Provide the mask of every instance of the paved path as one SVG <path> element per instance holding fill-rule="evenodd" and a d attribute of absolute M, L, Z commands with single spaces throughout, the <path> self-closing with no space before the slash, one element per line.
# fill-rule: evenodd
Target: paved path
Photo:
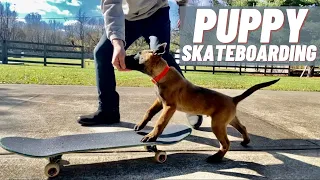
<path fill-rule="evenodd" d="M 169 155 L 166 164 L 157 164 L 152 161 L 153 154 L 146 152 L 141 148 L 129 148 L 113 151 L 73 154 L 63 156 L 71 163 L 63 168 L 59 178 L 64 179 L 77 179 L 81 178 L 90 179 L 167 179 L 235 179 L 239 178 L 252 179 L 268 178 L 295 179 L 318 179 L 320 175 L 320 93 L 268 91 L 260 90 L 239 104 L 237 113 L 240 119 L 247 128 L 251 137 L 250 147 L 244 148 L 240 145 L 241 135 L 230 127 L 228 132 L 231 143 L 231 149 L 222 163 L 218 164 L 207 164 L 204 159 L 218 150 L 219 144 L 215 137 L 210 131 L 210 120 L 206 118 L 200 130 L 194 130 L 191 136 L 184 141 L 173 146 L 161 147 L 162 151 L 166 149 Z M 73 86 L 10 85 L 0 85 L 0 137 L 11 136 L 27 136 L 40 138 L 71 134 L 76 134 L 92 132 L 105 132 L 127 130 L 133 127 L 142 117 L 144 113 L 154 100 L 155 96 L 152 88 L 118 88 L 121 99 L 121 123 L 110 127 L 81 127 L 75 121 L 78 115 L 94 112 L 97 106 L 96 87 Z M 43 169 L 46 163 L 46 159 L 37 159 L 27 158 L 12 154 L 0 148 L 0 179 L 33 179 L 37 178 L 42 179 L 46 178 L 43 174 Z M 186 118 L 183 113 L 177 111 L 170 124 L 188 124 Z M 239 94 L 244 90 L 218 90 L 221 92 L 233 96 Z M 148 126 L 154 126 L 152 121 Z"/>

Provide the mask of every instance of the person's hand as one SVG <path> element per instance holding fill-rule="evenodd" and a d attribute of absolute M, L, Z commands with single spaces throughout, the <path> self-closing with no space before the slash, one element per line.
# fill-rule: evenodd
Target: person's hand
<path fill-rule="evenodd" d="M 112 42 L 114 48 L 113 53 L 112 62 L 113 66 L 114 66 L 120 71 L 127 71 L 126 67 L 125 60 L 126 53 L 124 47 L 124 43 L 123 41 L 118 39 L 114 39 Z"/>

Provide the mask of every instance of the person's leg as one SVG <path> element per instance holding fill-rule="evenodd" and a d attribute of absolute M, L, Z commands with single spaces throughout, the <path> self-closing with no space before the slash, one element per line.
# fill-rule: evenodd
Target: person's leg
<path fill-rule="evenodd" d="M 112 62 L 113 50 L 113 46 L 110 41 L 104 33 L 94 50 L 94 55 L 96 75 L 96 80 L 98 92 L 99 106 L 97 112 L 88 115 L 82 116 L 78 119 L 78 122 L 83 125 L 109 124 L 116 123 L 120 121 L 119 105 L 119 95 L 116 91 L 116 83 L 114 69 Z M 126 21 L 125 25 L 126 27 L 126 35 L 125 33 L 126 41 L 126 49 L 137 39 L 142 35 L 138 30 L 139 26 L 138 22 L 133 22 Z"/>
<path fill-rule="evenodd" d="M 98 92 L 99 104 L 99 109 L 103 111 L 115 112 L 119 111 L 119 95 L 116 91 L 116 84 L 115 77 L 114 68 L 111 62 L 113 53 L 113 46 L 110 41 L 111 40 L 107 39 L 106 34 L 104 34 L 101 39 L 100 41 L 94 50 L 94 54 L 96 73 L 96 80 Z"/>
<path fill-rule="evenodd" d="M 165 43 L 163 42 L 167 43 L 166 49 L 166 53 L 162 56 L 167 62 L 169 66 L 172 66 L 176 68 L 180 73 L 183 77 L 183 74 L 180 67 L 176 62 L 172 55 L 170 53 L 171 28 L 170 24 L 169 11 L 169 7 L 165 7 L 160 9 L 154 14 L 150 17 L 144 20 L 145 21 L 143 31 L 143 36 L 149 45 L 151 50 L 152 49 L 156 49 L 158 44 Z"/>
<path fill-rule="evenodd" d="M 170 53 L 171 26 L 169 15 L 169 7 L 165 7 L 167 8 L 162 8 L 158 10 L 155 14 L 148 18 L 143 21 L 145 21 L 143 29 L 144 29 L 142 36 L 143 36 L 148 43 L 150 47 L 150 49 L 156 49 L 157 45 L 163 43 L 167 43 L 166 49 L 166 53 L 162 56 L 167 62 L 169 66 L 173 66 L 174 67 L 179 71 L 182 76 L 184 76 L 179 65 L 178 65 L 173 57 Z M 201 115 L 193 115 L 187 114 L 187 118 L 190 124 L 191 125 L 196 129 L 197 129 L 201 126 L 203 118 Z M 151 27 L 150 24 L 155 24 Z"/>

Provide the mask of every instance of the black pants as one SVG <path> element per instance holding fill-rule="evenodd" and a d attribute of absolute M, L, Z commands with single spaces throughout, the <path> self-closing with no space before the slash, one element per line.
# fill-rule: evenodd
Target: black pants
<path fill-rule="evenodd" d="M 165 42 L 167 43 L 166 52 L 163 57 L 167 62 L 169 66 L 173 66 L 182 74 L 181 70 L 170 53 L 169 54 L 171 32 L 169 14 L 169 7 L 165 7 L 160 9 L 150 17 L 142 20 L 134 21 L 125 21 L 125 31 L 126 49 L 136 40 L 141 37 L 143 37 L 149 45 L 151 49 L 155 49 L 157 45 Z M 105 33 L 101 38 L 94 51 L 94 56 L 96 68 L 96 78 L 98 90 L 99 98 L 99 109 L 106 111 L 119 111 L 119 95 L 116 91 L 116 83 L 114 69 L 112 63 L 113 47 L 109 39 L 108 40 Z"/>

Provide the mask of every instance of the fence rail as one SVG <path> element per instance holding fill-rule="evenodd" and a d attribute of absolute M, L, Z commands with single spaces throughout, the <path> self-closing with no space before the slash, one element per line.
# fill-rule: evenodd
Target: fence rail
<path fill-rule="evenodd" d="M 85 56 L 84 47 L 82 46 L 64 45 L 60 44 L 40 43 L 29 42 L 17 41 L 12 41 L 2 40 L 0 48 L 1 50 L 1 59 L 3 64 L 7 64 L 10 62 L 33 63 L 38 64 L 43 64 L 45 67 L 49 64 L 62 65 L 81 66 L 81 68 L 84 68 L 84 60 Z M 47 59 L 50 58 L 57 58 L 75 60 L 80 60 L 82 63 L 76 63 L 54 62 L 48 62 Z M 43 61 L 37 61 L 17 59 L 23 57 L 34 57 L 43 58 Z"/>
<path fill-rule="evenodd" d="M 189 69 L 187 68 L 191 66 L 184 66 L 183 72 L 184 70 L 185 74 L 187 71 L 209 72 L 210 72 L 213 74 L 217 73 L 215 72 L 224 73 L 238 73 L 239 75 L 246 74 L 260 74 L 269 75 L 274 74 L 283 75 L 287 75 L 289 76 L 291 71 L 291 67 L 282 68 L 269 66 L 259 66 L 255 67 L 243 66 L 202 66 L 203 67 L 212 68 L 210 69 L 202 69 L 200 68 L 201 66 L 192 66 L 191 65 L 192 69 Z M 249 69 L 254 69 L 250 71 L 248 71 L 246 70 Z M 216 69 L 219 68 L 221 69 Z"/>
<path fill-rule="evenodd" d="M 283 75 L 292 76 L 303 75 L 309 72 L 299 69 L 299 66 L 291 66 L 287 65 L 287 66 L 265 65 L 257 65 L 255 66 L 243 64 L 244 65 L 211 65 L 207 66 L 201 65 L 185 65 L 182 63 L 180 64 L 180 51 L 178 50 L 175 52 L 170 52 L 172 53 L 177 63 L 179 64 L 185 68 L 181 68 L 185 73 L 189 71 L 206 72 L 211 72 L 213 75 L 215 72 L 230 73 L 238 73 L 239 75 L 244 74 L 253 74 L 274 75 Z M 316 66 L 312 66 L 312 72 L 309 74 L 312 76 L 319 76 L 320 74 L 320 67 Z"/>
<path fill-rule="evenodd" d="M 58 44 L 42 43 L 27 42 L 19 41 L 12 41 L 2 40 L 0 43 L 0 60 L 3 64 L 7 64 L 10 62 L 42 64 L 46 66 L 49 64 L 56 65 L 60 65 L 81 66 L 83 69 L 85 64 L 84 58 L 93 58 L 84 53 L 84 46 L 78 46 Z M 288 66 L 286 67 L 264 66 L 245 66 L 247 65 L 233 66 L 220 65 L 212 66 L 207 66 L 206 65 L 207 69 L 201 68 L 198 66 L 189 66 L 184 66 L 184 72 L 190 71 L 211 72 L 214 74 L 216 72 L 233 73 L 246 74 L 244 73 L 257 74 L 279 74 L 291 76 L 292 75 L 300 75 L 306 73 L 303 70 Z M 56 62 L 48 61 L 48 57 L 49 59 L 56 58 L 74 60 L 80 60 L 80 63 L 70 62 Z M 180 59 L 180 54 L 178 50 L 175 52 L 171 52 L 174 56 L 179 65 Z M 320 74 L 319 67 L 313 67 L 311 75 Z M 33 61 L 27 58 L 34 57 L 43 58 L 43 61 Z M 193 67 L 192 69 L 188 69 L 187 67 Z M 22 59 L 22 57 L 27 57 L 26 58 Z"/>
<path fill-rule="evenodd" d="M 26 44 L 41 45 L 53 46 L 64 47 L 69 47 L 80 48 L 83 46 L 78 46 L 74 45 L 76 46 L 70 45 L 58 44 L 42 43 L 29 42 L 23 41 L 7 41 L 7 42 L 20 44 L 21 43 Z M 4 41 L 6 41 L 5 39 Z"/>

